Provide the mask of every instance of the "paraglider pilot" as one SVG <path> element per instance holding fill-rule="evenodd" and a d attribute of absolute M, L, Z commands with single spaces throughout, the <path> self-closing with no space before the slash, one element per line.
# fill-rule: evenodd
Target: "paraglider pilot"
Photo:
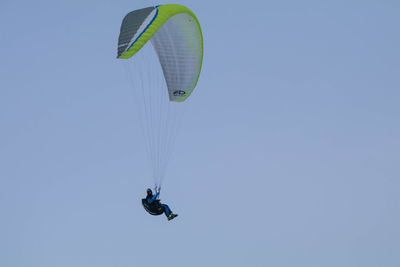
<path fill-rule="evenodd" d="M 160 201 L 158 198 L 160 193 L 159 189 L 157 190 L 156 188 L 156 193 L 154 196 L 152 191 L 149 187 L 149 189 L 147 189 L 147 194 L 145 199 L 142 199 L 142 203 L 146 211 L 152 215 L 159 215 L 164 213 L 168 219 L 168 220 L 172 220 L 174 218 L 178 216 L 178 215 L 173 213 L 169 207 L 168 205 L 160 203 Z"/>

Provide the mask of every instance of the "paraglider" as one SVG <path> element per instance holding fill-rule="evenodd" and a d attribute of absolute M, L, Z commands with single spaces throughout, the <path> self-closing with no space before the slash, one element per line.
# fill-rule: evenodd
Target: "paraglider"
<path fill-rule="evenodd" d="M 169 221 L 170 220 L 171 220 L 178 216 L 178 215 L 173 213 L 167 204 L 164 204 L 160 202 L 159 197 L 160 192 L 156 189 L 156 193 L 154 196 L 151 189 L 147 189 L 147 193 L 146 198 L 142 199 L 142 204 L 144 208 L 149 214 L 154 215 L 160 215 L 164 213 Z"/>
<path fill-rule="evenodd" d="M 147 193 L 151 198 L 146 197 L 146 201 L 142 201 L 144 208 L 151 214 L 156 215 L 165 213 L 169 219 L 174 215 L 167 206 L 160 203 L 156 210 L 154 203 L 159 203 L 157 199 L 166 171 L 167 166 L 179 127 L 179 123 L 184 113 L 183 104 L 192 93 L 198 81 L 201 69 L 203 56 L 203 39 L 199 22 L 193 12 L 185 6 L 173 4 L 167 4 L 135 10 L 127 14 L 122 21 L 118 43 L 117 59 L 126 59 L 126 69 L 133 88 L 136 94 L 137 106 L 141 115 L 142 126 L 147 144 L 147 148 L 155 187 L 158 191 L 155 195 Z M 145 47 L 149 40 L 152 47 L 151 51 Z M 128 63 L 134 64 L 132 68 Z"/>

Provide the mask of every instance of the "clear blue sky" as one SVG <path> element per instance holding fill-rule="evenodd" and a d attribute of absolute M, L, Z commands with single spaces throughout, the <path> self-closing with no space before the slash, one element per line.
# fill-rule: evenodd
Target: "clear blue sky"
<path fill-rule="evenodd" d="M 192 9 L 200 21 L 204 36 L 204 64 L 198 85 L 191 98 L 190 119 L 184 122 L 181 132 L 183 145 L 177 147 L 167 175 L 162 197 L 180 216 L 173 221 L 147 215 L 139 202 L 151 180 L 132 101 L 132 93 L 120 62 L 116 61 L 117 41 L 121 20 L 129 11 L 159 3 L 149 1 L 49 1 L 22 1 L 0 0 L 0 267 L 131 267 L 159 264 L 168 267 L 241 266 L 390 267 L 400 266 L 400 52 L 400 1 L 264 1 L 175 1 Z"/>

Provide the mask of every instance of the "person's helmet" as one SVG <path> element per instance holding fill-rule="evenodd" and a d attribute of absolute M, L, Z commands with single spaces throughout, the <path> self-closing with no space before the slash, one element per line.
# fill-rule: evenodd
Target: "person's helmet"
<path fill-rule="evenodd" d="M 147 194 L 150 195 L 152 195 L 153 194 L 151 189 L 149 187 L 147 190 Z"/>

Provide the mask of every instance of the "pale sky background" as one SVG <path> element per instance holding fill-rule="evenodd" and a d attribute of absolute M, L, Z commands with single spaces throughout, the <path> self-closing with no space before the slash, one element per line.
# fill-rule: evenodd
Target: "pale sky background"
<path fill-rule="evenodd" d="M 180 133 L 181 143 L 176 150 L 165 181 L 162 197 L 180 216 L 172 221 L 146 214 L 140 202 L 151 180 L 132 101 L 132 92 L 121 65 L 116 58 L 119 29 L 123 17 L 132 10 L 166 2 L 116 0 L 24 1 L 0 0 L 0 267 L 130 267 L 158 265 L 168 267 L 241 266 L 306 267 L 400 267 L 400 26 L 400 2 L 380 0 L 290 1 L 174 1 L 192 9 L 200 21 L 204 37 L 204 63 L 199 83 L 190 99 L 191 105 Z"/>

